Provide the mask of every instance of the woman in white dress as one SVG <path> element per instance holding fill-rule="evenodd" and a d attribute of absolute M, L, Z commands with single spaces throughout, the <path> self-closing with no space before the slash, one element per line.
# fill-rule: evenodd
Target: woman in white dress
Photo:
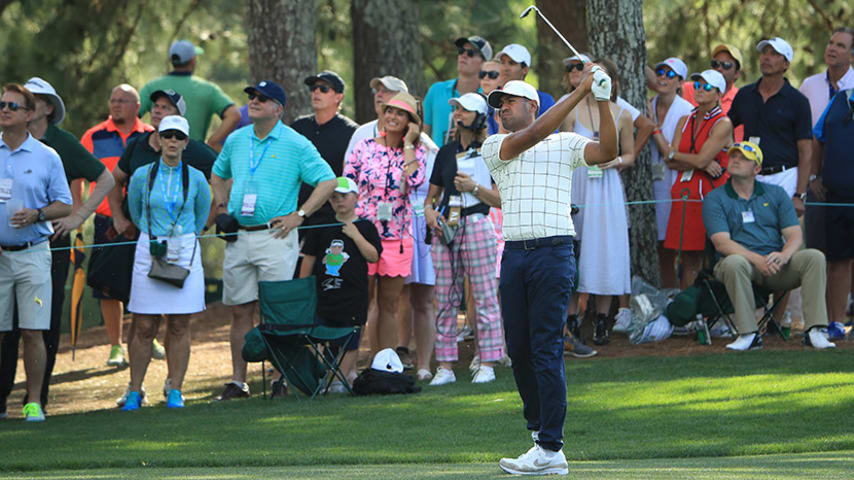
<path fill-rule="evenodd" d="M 162 156 L 157 162 L 138 168 L 131 177 L 128 187 L 128 204 L 132 220 L 141 232 L 136 248 L 131 292 L 128 310 L 133 313 L 133 326 L 135 333 L 130 346 L 130 360 L 131 390 L 122 409 L 126 411 L 138 410 L 142 402 L 142 385 L 152 352 L 152 340 L 156 335 L 162 315 L 167 316 L 167 360 L 173 386 L 167 396 L 167 408 L 182 408 L 184 404 L 181 391 L 190 356 L 190 315 L 204 310 L 204 275 L 197 235 L 203 230 L 208 217 L 211 201 L 211 193 L 203 173 L 182 161 L 182 153 L 189 142 L 189 125 L 186 119 L 175 114 L 162 118 L 159 128 Z M 163 279 L 179 276 L 158 274 L 157 266 L 187 272 L 183 282 L 170 282 Z"/>
<path fill-rule="evenodd" d="M 656 212 L 656 222 L 659 244 L 658 249 L 663 288 L 676 288 L 675 251 L 663 248 L 671 206 L 670 190 L 678 173 L 667 166 L 665 158 L 674 136 L 679 119 L 692 113 L 693 105 L 679 95 L 679 90 L 687 75 L 687 67 L 679 58 L 671 57 L 655 65 L 656 80 L 655 89 L 658 93 L 652 100 L 648 114 L 656 125 L 652 138 L 654 145 L 650 145 L 654 193 Z"/>
<path fill-rule="evenodd" d="M 578 168 L 573 172 L 571 193 L 572 203 L 579 206 L 581 210 L 573 217 L 579 249 L 578 272 L 579 276 L 577 289 L 571 300 L 568 315 L 569 329 L 576 338 L 580 338 L 580 322 L 577 317 L 579 292 L 594 295 L 597 314 L 593 343 L 603 345 L 609 343 L 608 314 L 613 296 L 631 293 L 628 221 L 624 191 L 620 171 L 634 164 L 634 141 L 631 115 L 615 103 L 617 93 L 618 77 L 617 67 L 608 59 L 596 60 L 614 81 L 610 106 L 617 123 L 620 155 L 611 161 L 600 166 Z M 598 141 L 599 121 L 598 110 L 593 98 L 582 100 L 561 126 L 561 131 L 571 131 Z M 588 58 L 571 57 L 565 60 L 570 91 L 580 84 L 583 76 L 580 66 L 584 63 L 589 62 Z"/>

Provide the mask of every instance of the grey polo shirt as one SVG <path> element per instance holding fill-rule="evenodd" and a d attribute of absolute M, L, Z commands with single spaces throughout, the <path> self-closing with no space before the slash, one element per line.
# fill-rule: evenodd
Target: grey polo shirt
<path fill-rule="evenodd" d="M 781 230 L 799 224 L 798 219 L 791 200 L 783 188 L 776 185 L 756 181 L 753 194 L 748 200 L 739 197 L 729 180 L 725 185 L 714 190 L 707 195 L 703 204 L 703 220 L 708 236 L 721 232 L 728 232 L 731 239 L 753 252 L 763 255 L 776 251 L 781 251 L 784 245 Z"/>

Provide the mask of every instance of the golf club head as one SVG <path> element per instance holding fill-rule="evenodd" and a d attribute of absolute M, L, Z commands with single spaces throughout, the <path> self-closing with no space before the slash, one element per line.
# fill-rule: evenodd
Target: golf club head
<path fill-rule="evenodd" d="M 537 7 L 533 5 L 532 5 L 528 7 L 520 14 L 520 18 L 524 18 L 533 10 L 537 10 Z"/>

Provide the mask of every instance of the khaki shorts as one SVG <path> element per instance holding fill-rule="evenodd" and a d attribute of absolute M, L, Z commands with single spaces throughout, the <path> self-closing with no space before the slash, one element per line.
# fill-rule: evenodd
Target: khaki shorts
<path fill-rule="evenodd" d="M 299 254 L 298 235 L 295 229 L 282 239 L 275 239 L 270 230 L 253 232 L 241 231 L 237 241 L 226 244 L 223 268 L 223 303 L 227 305 L 240 305 L 258 300 L 258 281 L 277 281 L 292 280 Z"/>
<path fill-rule="evenodd" d="M 19 328 L 29 330 L 48 330 L 50 326 L 52 292 L 51 269 L 51 253 L 49 249 L 49 242 L 45 241 L 26 250 L 12 252 L 4 251 L 0 255 L 0 332 L 11 331 L 13 326 L 13 312 L 16 299 L 18 307 Z"/>

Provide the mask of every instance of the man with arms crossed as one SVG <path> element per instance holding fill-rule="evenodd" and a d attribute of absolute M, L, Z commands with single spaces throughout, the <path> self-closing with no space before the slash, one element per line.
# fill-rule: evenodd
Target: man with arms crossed
<path fill-rule="evenodd" d="M 537 89 L 522 81 L 509 81 L 502 89 L 491 92 L 488 103 L 499 111 L 503 127 L 511 133 L 493 135 L 483 144 L 483 157 L 500 191 L 504 216 L 503 233 L 506 241 L 501 270 L 500 289 L 506 341 L 518 390 L 523 401 L 523 412 L 535 443 L 534 447 L 518 458 L 502 458 L 498 466 L 510 474 L 568 474 L 568 467 L 562 449 L 562 438 L 566 409 L 566 382 L 563 355 L 563 333 L 566 311 L 573 286 L 575 270 L 572 241 L 575 232 L 570 215 L 570 190 L 572 171 L 578 167 L 604 163 L 616 157 L 618 153 L 616 127 L 608 105 L 612 80 L 597 66 L 591 64 L 582 85 L 535 120 L 539 107 Z M 564 132 L 552 134 L 576 105 L 592 90 L 597 101 L 601 120 L 601 142 L 595 142 L 574 133 Z"/>

